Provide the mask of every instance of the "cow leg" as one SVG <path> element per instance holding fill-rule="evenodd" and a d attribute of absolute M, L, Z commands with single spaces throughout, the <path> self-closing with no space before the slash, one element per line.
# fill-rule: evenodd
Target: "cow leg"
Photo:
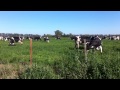
<path fill-rule="evenodd" d="M 79 49 L 79 42 L 77 40 L 76 44 L 76 48 Z"/>
<path fill-rule="evenodd" d="M 99 46 L 101 52 L 102 54 L 102 46 Z"/>
<path fill-rule="evenodd" d="M 75 42 L 75 47 L 77 50 L 77 42 Z"/>
<path fill-rule="evenodd" d="M 78 41 L 77 47 L 79 50 L 79 46 L 80 46 Z"/>
<path fill-rule="evenodd" d="M 78 44 L 75 44 L 75 48 L 78 49 Z"/>

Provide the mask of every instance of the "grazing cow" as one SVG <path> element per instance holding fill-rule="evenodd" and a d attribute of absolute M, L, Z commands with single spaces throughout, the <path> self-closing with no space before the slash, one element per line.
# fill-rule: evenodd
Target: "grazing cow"
<path fill-rule="evenodd" d="M 42 37 L 44 38 L 44 41 L 46 41 L 46 37 Z"/>
<path fill-rule="evenodd" d="M 26 38 L 27 39 L 29 39 L 28 35 Z"/>
<path fill-rule="evenodd" d="M 19 39 L 23 41 L 24 39 L 24 35 L 23 37 L 19 37 Z"/>
<path fill-rule="evenodd" d="M 120 36 L 110 36 L 109 39 L 112 40 L 120 40 Z"/>
<path fill-rule="evenodd" d="M 120 36 L 116 36 L 116 40 L 120 40 Z"/>
<path fill-rule="evenodd" d="M 36 41 L 41 40 L 42 40 L 41 37 L 37 36 L 36 37 L 35 35 L 34 40 L 38 40 Z"/>
<path fill-rule="evenodd" d="M 101 40 L 98 36 L 96 37 L 92 37 L 90 41 L 91 42 L 86 43 L 87 49 L 89 52 L 89 49 L 93 49 L 100 50 L 102 54 L 102 45 Z"/>
<path fill-rule="evenodd" d="M 112 36 L 112 40 L 116 40 L 116 36 Z"/>
<path fill-rule="evenodd" d="M 14 38 L 15 43 L 16 42 L 20 42 L 18 43 L 23 44 L 23 39 L 20 38 L 22 37 L 11 37 Z"/>
<path fill-rule="evenodd" d="M 62 39 L 58 36 L 54 39 L 60 40 Z"/>
<path fill-rule="evenodd" d="M 34 38 L 32 38 L 32 37 L 28 37 L 29 40 Z"/>
<path fill-rule="evenodd" d="M 35 39 L 33 37 L 29 36 L 25 38 L 28 40 L 33 39 Z"/>
<path fill-rule="evenodd" d="M 48 37 L 44 37 L 44 41 L 45 41 L 49 43 L 49 38 Z"/>
<path fill-rule="evenodd" d="M 9 44 L 10 46 L 14 46 L 15 45 L 15 41 L 13 37 L 11 37 L 10 40 Z"/>
<path fill-rule="evenodd" d="M 49 39 L 50 38 L 46 37 L 46 40 L 49 44 Z"/>
<path fill-rule="evenodd" d="M 21 44 L 23 44 L 23 41 L 24 37 L 19 37 L 19 41 L 17 41 Z"/>
<path fill-rule="evenodd" d="M 5 42 L 6 41 L 10 41 L 11 38 L 9 37 L 4 37 Z"/>
<path fill-rule="evenodd" d="M 0 40 L 3 40 L 3 36 L 0 36 Z"/>

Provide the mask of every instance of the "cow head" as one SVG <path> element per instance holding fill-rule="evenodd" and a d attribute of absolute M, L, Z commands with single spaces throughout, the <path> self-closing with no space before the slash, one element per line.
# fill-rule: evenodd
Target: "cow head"
<path fill-rule="evenodd" d="M 80 39 L 80 36 L 75 36 L 75 41 L 80 41 L 81 37 Z"/>

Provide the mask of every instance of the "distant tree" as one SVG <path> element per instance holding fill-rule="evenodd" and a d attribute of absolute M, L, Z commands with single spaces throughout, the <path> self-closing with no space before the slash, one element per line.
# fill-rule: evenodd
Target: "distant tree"
<path fill-rule="evenodd" d="M 55 36 L 62 36 L 63 32 L 59 30 L 56 30 L 55 32 Z"/>

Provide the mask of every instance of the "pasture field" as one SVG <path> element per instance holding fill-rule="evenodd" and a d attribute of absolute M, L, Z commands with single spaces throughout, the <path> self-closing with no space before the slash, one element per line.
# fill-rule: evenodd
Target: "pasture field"
<path fill-rule="evenodd" d="M 23 46 L 18 43 L 14 46 L 8 46 L 8 42 L 2 41 L 0 41 L 0 78 L 3 79 L 120 79 L 120 41 L 107 40 L 103 40 L 103 52 L 101 55 L 100 51 L 94 51 L 96 52 L 89 51 L 87 61 L 85 61 L 84 56 L 83 50 L 83 46 L 80 47 L 82 48 L 78 50 L 74 48 L 74 41 L 71 40 L 67 38 L 60 38 L 63 40 L 55 40 L 54 38 L 50 38 L 50 42 L 49 43 L 42 41 L 34 41 L 33 39 L 33 53 L 32 57 L 33 63 L 32 67 L 29 67 L 29 58 L 30 60 L 29 51 L 29 44 L 30 44 L 29 40 L 24 40 Z"/>

